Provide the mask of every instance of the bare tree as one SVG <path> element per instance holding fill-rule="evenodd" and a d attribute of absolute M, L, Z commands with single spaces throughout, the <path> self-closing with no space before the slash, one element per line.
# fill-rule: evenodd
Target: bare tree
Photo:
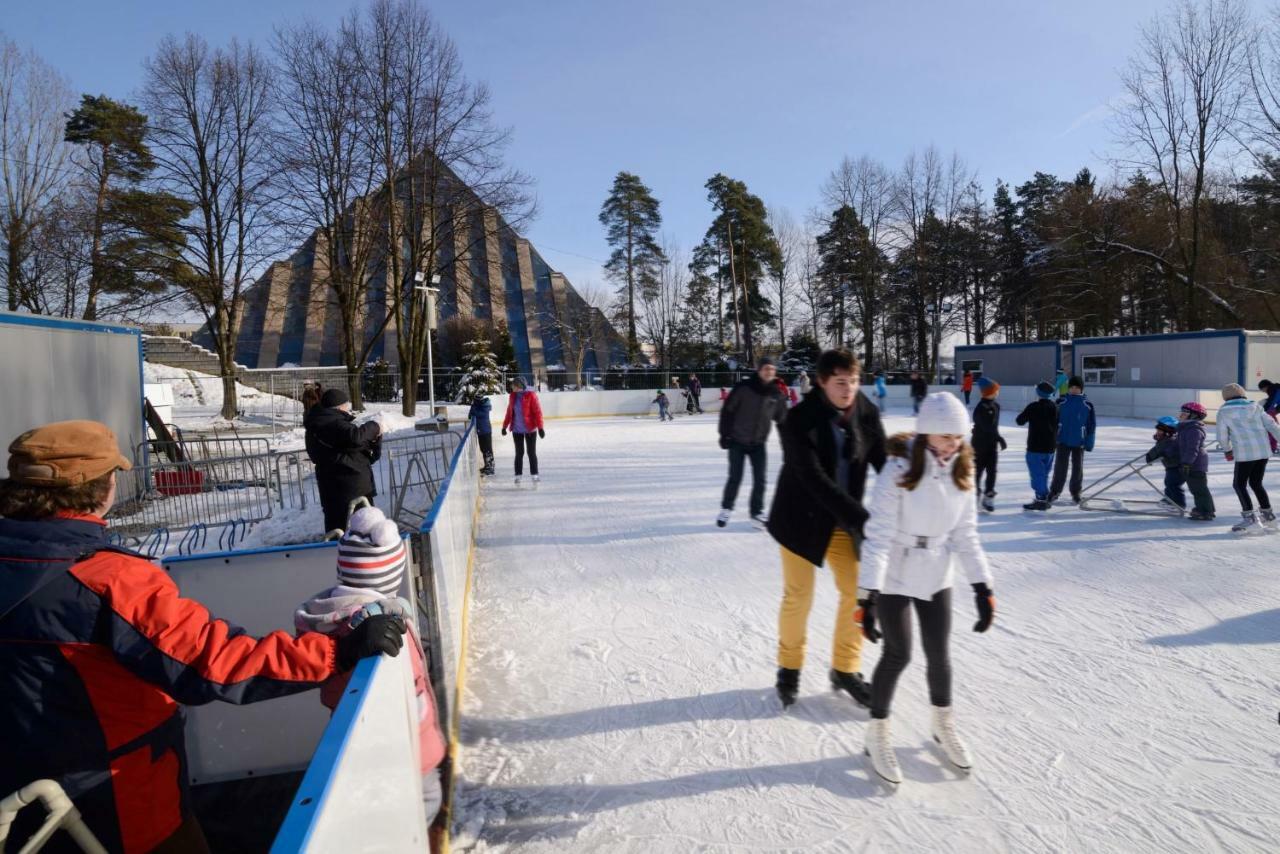
<path fill-rule="evenodd" d="M 368 103 L 364 75 L 354 60 L 349 43 L 309 22 L 275 32 L 275 50 L 280 70 L 276 88 L 283 118 L 277 142 L 285 188 L 281 210 L 292 233 L 315 242 L 312 276 L 323 277 L 326 302 L 335 306 L 341 355 L 349 377 L 349 391 L 355 408 L 362 408 L 361 387 L 356 377 L 394 315 L 375 288 L 374 259 L 387 243 L 377 208 L 386 202 L 375 197 L 384 177 L 367 133 Z"/>
<path fill-rule="evenodd" d="M 815 342 L 822 343 L 820 318 L 822 314 L 825 297 L 824 284 L 819 271 L 820 261 L 817 249 L 813 226 L 809 225 L 799 235 L 797 258 L 795 264 L 799 300 L 804 310 L 804 324 Z M 808 219 L 820 221 L 820 215 L 815 212 Z"/>
<path fill-rule="evenodd" d="M 551 322 L 558 331 L 565 351 L 571 355 L 570 369 L 576 373 L 576 383 L 580 388 L 583 384 L 583 375 L 588 354 L 604 343 L 602 336 L 607 335 L 608 324 L 605 315 L 611 300 L 609 290 L 589 282 L 574 289 L 565 289 L 562 300 L 558 301 L 554 318 Z"/>
<path fill-rule="evenodd" d="M 177 283 L 193 308 L 204 316 L 223 377 L 224 401 L 221 416 L 228 419 L 236 417 L 235 351 L 242 313 L 242 295 L 253 273 L 276 247 L 271 242 L 272 179 L 277 167 L 270 156 L 271 66 L 257 49 L 233 41 L 224 49 L 211 49 L 201 37 L 188 33 L 184 38 L 166 37 L 144 65 L 143 103 L 150 120 L 150 140 L 157 163 L 156 178 L 165 189 L 193 204 L 193 213 L 184 223 L 186 242 L 180 251 L 187 270 Z"/>
<path fill-rule="evenodd" d="M 936 148 L 930 146 L 921 154 L 909 154 L 894 182 L 895 219 L 892 225 L 906 252 L 910 253 L 910 270 L 912 285 L 905 301 L 914 328 L 916 352 L 922 356 L 930 351 L 928 344 L 928 308 L 940 308 L 941 298 L 937 281 L 929 274 L 933 259 L 928 256 L 926 228 L 936 216 L 942 193 L 943 178 L 941 160 Z"/>
<path fill-rule="evenodd" d="M 0 34 L 0 191 L 4 205 L 0 210 L 0 248 L 4 253 L 3 275 L 9 311 L 21 308 L 41 309 L 40 284 L 31 274 L 32 237 L 52 209 L 67 179 L 64 170 L 71 149 L 63 140 L 65 124 L 64 113 L 75 103 L 65 79 L 33 52 L 22 52 L 17 45 Z"/>
<path fill-rule="evenodd" d="M 654 287 L 641 292 L 640 335 L 654 346 L 660 365 L 669 370 L 674 364 L 676 342 L 686 295 L 688 258 L 675 241 L 664 234 L 660 245 L 662 260 Z"/>
<path fill-rule="evenodd" d="M 769 272 L 769 289 L 766 295 L 776 299 L 778 332 L 780 349 L 785 351 L 787 347 L 786 333 L 788 317 L 787 310 L 792 304 L 795 289 L 796 267 L 802 250 L 801 243 L 803 236 L 795 220 L 786 208 L 768 208 L 768 222 L 773 232 L 779 248 L 777 262 Z"/>
<path fill-rule="evenodd" d="M 1232 317 L 1239 317 L 1236 309 L 1204 280 L 1201 269 L 1207 228 L 1205 205 L 1208 179 L 1214 158 L 1236 131 L 1245 101 L 1252 25 L 1242 0 L 1206 0 L 1199 6 L 1188 0 L 1180 0 L 1169 13 L 1152 21 L 1142 30 L 1138 54 L 1132 58 L 1123 79 L 1129 100 L 1116 114 L 1118 134 L 1129 153 L 1123 164 L 1143 171 L 1153 178 L 1163 198 L 1168 218 L 1164 245 L 1144 247 L 1113 240 L 1106 247 L 1139 256 L 1180 286 L 1182 301 L 1180 327 L 1193 330 L 1203 325 L 1202 298 Z"/>

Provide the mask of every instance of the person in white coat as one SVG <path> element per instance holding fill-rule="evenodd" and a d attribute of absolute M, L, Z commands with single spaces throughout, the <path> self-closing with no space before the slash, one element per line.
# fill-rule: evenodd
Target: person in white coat
<path fill-rule="evenodd" d="M 993 580 L 988 560 L 978 536 L 972 449 L 964 442 L 971 429 L 967 410 L 953 393 L 935 393 L 922 400 L 914 437 L 904 433 L 892 438 L 887 448 L 889 459 L 876 482 L 862 549 L 863 588 L 859 597 L 859 617 L 865 637 L 873 643 L 884 637 L 884 649 L 872 679 L 872 702 L 866 749 L 876 773 L 890 783 L 901 783 L 901 772 L 890 741 L 890 709 L 898 678 L 911 659 L 911 610 L 916 611 L 927 665 L 933 735 L 951 763 L 964 770 L 972 766 L 970 751 L 957 732 L 951 708 L 951 672 L 948 647 L 951 625 L 954 566 L 958 563 L 971 583 L 979 616 L 973 631 L 986 632 L 994 618 Z"/>
<path fill-rule="evenodd" d="M 1280 426 L 1255 402 L 1248 400 L 1244 388 L 1235 382 L 1222 387 L 1224 403 L 1218 411 L 1216 428 L 1218 440 L 1226 455 L 1226 459 L 1235 464 L 1233 486 L 1242 507 L 1242 521 L 1231 528 L 1234 533 L 1259 533 L 1277 527 L 1277 521 L 1263 483 L 1267 463 L 1272 455 L 1268 434 L 1280 440 Z M 1257 498 L 1258 508 L 1254 507 L 1250 494 L 1250 489 Z"/>

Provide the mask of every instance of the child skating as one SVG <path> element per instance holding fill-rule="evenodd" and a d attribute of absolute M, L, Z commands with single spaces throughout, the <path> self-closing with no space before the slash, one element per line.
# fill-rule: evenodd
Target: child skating
<path fill-rule="evenodd" d="M 1192 495 L 1194 507 L 1187 517 L 1194 521 L 1212 521 L 1216 515 L 1216 507 L 1208 485 L 1208 455 L 1206 451 L 1207 438 L 1203 423 L 1207 413 L 1206 409 L 1198 402 L 1188 402 L 1182 406 L 1178 417 L 1177 436 L 1178 458 L 1181 475 Z"/>
<path fill-rule="evenodd" d="M 1165 470 L 1164 481 L 1164 500 L 1182 510 L 1186 509 L 1186 497 L 1184 489 L 1185 478 L 1183 477 L 1177 441 L 1178 420 L 1170 416 L 1163 416 L 1157 421 L 1153 437 L 1154 445 L 1147 453 L 1145 458 L 1148 463 L 1161 462 Z"/>
<path fill-rule="evenodd" d="M 1050 508 L 1049 495 L 1049 478 L 1053 465 L 1058 433 L 1058 406 L 1053 402 L 1054 386 L 1042 380 L 1036 387 L 1037 400 L 1027 405 L 1014 421 L 1018 426 L 1028 426 L 1026 456 L 1026 462 L 1035 499 L 1022 507 L 1026 510 L 1046 511 Z"/>
<path fill-rule="evenodd" d="M 972 587 L 979 618 L 972 629 L 985 633 L 994 619 L 993 581 L 987 557 L 978 537 L 976 504 L 973 498 L 973 453 L 963 439 L 970 429 L 969 416 L 956 396 L 938 392 L 923 399 L 914 436 L 896 435 L 887 448 L 889 458 L 876 484 L 862 550 L 863 589 L 859 597 L 859 619 L 865 637 L 873 643 L 884 637 L 885 646 L 871 683 L 872 705 L 865 749 L 877 774 L 892 784 L 903 780 L 890 737 L 890 712 L 897 681 L 910 659 L 912 610 L 919 622 L 932 710 L 932 736 L 952 765 L 965 770 L 973 765 L 969 749 L 957 731 L 951 705 L 952 680 L 948 646 L 951 629 L 954 564 L 958 561 Z"/>
<path fill-rule="evenodd" d="M 1229 462 L 1234 462 L 1233 486 L 1242 507 L 1242 521 L 1233 526 L 1232 531 L 1239 534 L 1254 534 L 1277 529 L 1277 522 L 1263 483 L 1266 468 L 1271 452 L 1268 435 L 1280 439 L 1280 427 L 1258 404 L 1246 399 L 1244 388 L 1235 382 L 1222 387 L 1224 402 L 1217 415 L 1217 437 Z M 1257 501 L 1256 509 L 1250 494 L 1251 490 Z"/>
<path fill-rule="evenodd" d="M 973 413 L 972 443 L 976 468 L 975 485 L 981 508 L 986 512 L 994 512 L 994 502 L 999 452 L 1007 449 L 1007 442 L 999 433 L 1000 406 L 997 401 L 1000 385 L 988 377 L 980 377 L 976 383 L 981 398 Z"/>
<path fill-rule="evenodd" d="M 656 403 L 659 408 L 659 418 L 660 422 L 667 421 L 675 421 L 674 416 L 671 415 L 669 409 L 669 400 L 664 390 L 659 390 L 655 399 L 651 403 Z"/>

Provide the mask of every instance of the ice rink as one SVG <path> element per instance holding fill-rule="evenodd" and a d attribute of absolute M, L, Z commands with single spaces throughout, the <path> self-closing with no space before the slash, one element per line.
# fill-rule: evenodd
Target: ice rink
<path fill-rule="evenodd" d="M 485 485 L 472 607 L 457 848 L 481 851 L 578 852 L 908 851 L 998 852 L 1276 851 L 1280 846 L 1280 694 L 1280 537 L 1236 538 L 1227 531 L 1239 515 L 1228 464 L 1214 454 L 1210 476 L 1220 518 L 1214 523 L 1059 509 L 1033 517 L 1020 509 L 1031 497 L 1023 461 L 1025 433 L 1005 411 L 997 513 L 979 523 L 996 574 L 997 620 L 991 633 L 974 635 L 972 596 L 957 588 L 953 656 L 957 720 L 977 760 L 971 776 L 951 771 L 929 737 L 923 658 L 919 650 L 900 683 L 894 711 L 895 743 L 906 781 L 894 793 L 876 780 L 861 752 L 868 713 L 826 687 L 835 586 L 820 572 L 799 703 L 784 715 L 772 689 L 781 576 L 778 546 L 746 522 L 746 484 L 728 529 L 713 525 L 727 464 L 716 444 L 715 417 L 552 421 L 540 446 L 541 488 L 513 488 L 511 440 L 495 435 L 500 476 Z M 1086 480 L 1150 447 L 1151 424 L 1103 419 L 1095 452 L 1086 456 Z M 769 447 L 769 496 L 782 458 L 775 438 Z M 866 644 L 862 670 L 870 676 L 880 648 Z M 900 413 L 888 418 L 889 429 L 908 429 L 912 419 Z"/>

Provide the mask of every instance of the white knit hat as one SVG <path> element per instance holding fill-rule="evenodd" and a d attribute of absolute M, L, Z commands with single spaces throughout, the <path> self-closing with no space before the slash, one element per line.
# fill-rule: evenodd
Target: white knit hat
<path fill-rule="evenodd" d="M 370 589 L 387 596 L 394 596 L 399 592 L 407 564 L 406 550 L 397 526 L 376 508 L 363 508 L 351 516 L 348 530 L 338 543 L 337 572 L 339 584 L 349 587 Z"/>
<path fill-rule="evenodd" d="M 971 422 L 966 408 L 955 395 L 945 392 L 940 392 L 927 395 L 921 404 L 917 420 L 916 429 L 919 434 L 944 435 L 967 435 L 971 429 Z"/>

